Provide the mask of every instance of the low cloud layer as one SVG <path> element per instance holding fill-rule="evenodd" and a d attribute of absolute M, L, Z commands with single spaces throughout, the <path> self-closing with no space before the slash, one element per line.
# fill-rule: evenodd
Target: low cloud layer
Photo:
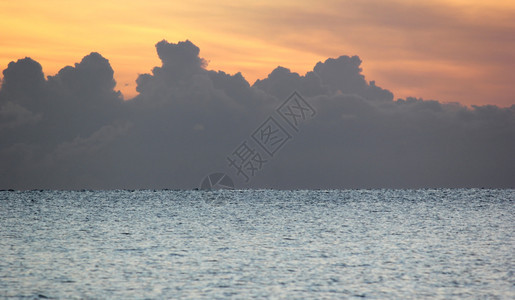
<path fill-rule="evenodd" d="M 278 67 L 265 78 L 250 85 L 240 73 L 232 75 L 208 69 L 206 61 L 199 57 L 199 48 L 189 41 L 174 44 L 162 41 L 155 46 L 162 65 L 137 78 L 138 97 L 125 102 L 115 89 L 114 73 L 107 59 L 96 53 L 89 54 L 79 63 L 64 68 L 56 75 L 45 78 L 40 63 L 28 58 L 13 62 L 4 70 L 0 98 L 0 188 L 32 189 L 41 188 L 72 189 L 159 188 L 195 188 L 207 174 L 225 171 L 240 188 L 386 188 L 453 187 L 515 187 L 515 105 L 505 109 L 495 106 L 468 107 L 413 98 L 395 100 L 391 92 L 366 79 L 362 73 L 360 57 L 341 56 L 317 63 L 311 71 L 304 75 L 297 74 L 284 67 Z M 277 110 L 295 90 L 313 110 L 295 120 L 300 123 L 293 127 Z M 270 156 L 254 139 L 269 124 L 278 124 L 285 132 L 286 142 L 282 145 L 278 136 L 273 144 L 282 146 Z M 260 168 L 242 170 L 248 173 L 246 178 L 229 160 L 242 153 L 241 144 L 248 146 Z"/>

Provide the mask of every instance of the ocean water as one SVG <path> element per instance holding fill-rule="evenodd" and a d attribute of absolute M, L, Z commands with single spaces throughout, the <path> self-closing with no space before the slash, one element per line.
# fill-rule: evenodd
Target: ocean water
<path fill-rule="evenodd" d="M 407 298 L 515 298 L 515 190 L 449 189 L 428 190 L 344 190 L 310 191 L 240 190 L 213 192 L 205 191 L 0 191 L 0 298 L 98 299 L 109 298 L 175 298 L 208 299 L 231 298 L 306 298 L 315 299 L 352 298 L 398 299 Z"/>

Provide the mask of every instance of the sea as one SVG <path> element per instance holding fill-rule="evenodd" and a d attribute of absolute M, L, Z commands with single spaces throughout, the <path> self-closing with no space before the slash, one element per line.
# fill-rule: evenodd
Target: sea
<path fill-rule="evenodd" d="M 515 299 L 515 189 L 442 189 L 380 190 L 240 190 L 199 191 L 195 190 L 29 191 L 0 191 L 0 299 L 7 299 L 354 299 L 358 298 L 381 299 Z"/>

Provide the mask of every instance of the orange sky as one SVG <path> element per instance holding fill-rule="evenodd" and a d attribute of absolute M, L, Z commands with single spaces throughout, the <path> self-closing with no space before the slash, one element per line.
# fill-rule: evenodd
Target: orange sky
<path fill-rule="evenodd" d="M 147 73 L 160 62 L 154 48 L 155 43 L 163 39 L 173 42 L 189 39 L 200 48 L 201 56 L 209 61 L 208 69 L 221 70 L 230 73 L 241 72 L 251 84 L 257 79 L 266 77 L 278 64 L 303 74 L 321 60 L 342 55 L 359 55 L 363 61 L 363 72 L 368 80 L 375 80 L 378 85 L 392 91 L 396 98 L 414 96 L 446 102 L 459 102 L 469 105 L 493 104 L 504 106 L 515 104 L 515 1 L 444 0 L 438 1 L 399 0 L 339 0 L 308 1 L 304 0 L 215 1 L 203 0 L 181 1 L 159 0 L 146 1 L 138 0 L 73 0 L 0 0 L 0 69 L 5 69 L 10 61 L 28 56 L 40 62 L 46 75 L 53 75 L 64 66 L 73 64 L 92 51 L 99 52 L 111 62 L 119 88 L 127 99 L 135 95 L 135 80 L 138 74 Z"/>

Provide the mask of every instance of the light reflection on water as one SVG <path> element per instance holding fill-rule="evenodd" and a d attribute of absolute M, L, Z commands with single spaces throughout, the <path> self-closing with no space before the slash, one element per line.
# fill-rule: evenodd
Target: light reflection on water
<path fill-rule="evenodd" d="M 246 298 L 267 297 L 290 298 L 351 298 L 492 297 L 515 298 L 514 256 L 515 250 L 515 190 L 361 190 L 329 191 L 225 191 L 223 202 L 211 203 L 205 191 L 54 191 L 0 192 L 0 297 L 97 298 Z"/>

